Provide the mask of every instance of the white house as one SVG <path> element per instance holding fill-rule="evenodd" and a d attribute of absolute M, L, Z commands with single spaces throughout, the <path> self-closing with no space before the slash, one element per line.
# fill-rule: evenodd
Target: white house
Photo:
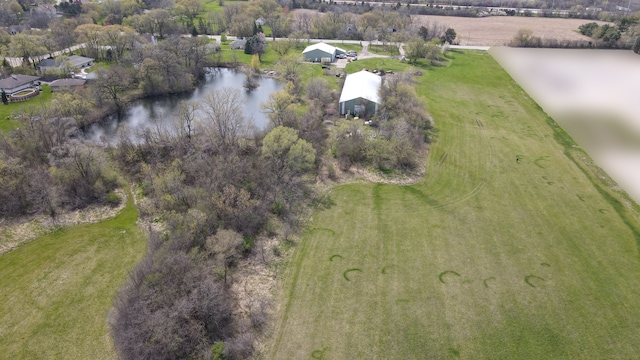
<path fill-rule="evenodd" d="M 345 80 L 339 101 L 340 114 L 347 114 L 363 116 L 370 116 L 375 114 L 381 101 L 379 92 L 382 85 L 382 77 L 362 69 L 362 71 L 348 75 Z"/>
<path fill-rule="evenodd" d="M 0 79 L 0 91 L 4 91 L 7 95 L 11 95 L 19 92 L 19 91 L 39 85 L 38 79 L 39 81 L 40 77 L 36 76 L 22 75 L 20 74 L 15 74 L 6 78 Z"/>
<path fill-rule="evenodd" d="M 329 62 L 333 62 L 338 54 L 344 54 L 347 52 L 340 48 L 332 46 L 326 43 L 320 42 L 307 46 L 302 53 L 305 60 L 316 62 L 320 62 L 327 58 Z"/>

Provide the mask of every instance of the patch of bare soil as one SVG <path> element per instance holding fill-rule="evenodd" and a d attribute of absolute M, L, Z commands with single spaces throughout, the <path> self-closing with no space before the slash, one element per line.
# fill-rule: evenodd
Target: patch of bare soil
<path fill-rule="evenodd" d="M 355 183 L 362 182 L 379 183 L 399 185 L 411 185 L 417 183 L 423 179 L 426 170 L 423 164 L 413 172 L 402 174 L 397 173 L 387 174 L 382 172 L 368 167 L 356 166 L 352 166 L 347 170 L 341 170 L 336 160 L 330 160 L 323 165 L 319 172 L 316 183 L 321 188 L 330 187 L 339 184 Z M 426 157 L 426 153 L 420 157 L 424 160 Z"/>
<path fill-rule="evenodd" d="M 44 234 L 51 232 L 61 227 L 98 222 L 107 219 L 116 215 L 125 207 L 127 195 L 124 190 L 120 189 L 115 191 L 121 199 L 120 203 L 117 207 L 105 206 L 91 206 L 87 208 L 79 210 L 60 213 L 54 218 L 44 215 L 26 216 L 11 220 L 4 219 L 0 220 L 0 254 L 5 253 Z"/>

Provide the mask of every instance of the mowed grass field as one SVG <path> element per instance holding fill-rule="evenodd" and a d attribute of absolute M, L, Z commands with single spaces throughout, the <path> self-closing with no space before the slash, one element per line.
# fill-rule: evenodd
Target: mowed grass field
<path fill-rule="evenodd" d="M 131 199 L 124 210 L 114 218 L 99 223 L 65 228 L 39 238 L 0 257 L 0 359 L 117 359 L 107 322 L 107 317 L 117 290 L 125 280 L 128 273 L 145 252 L 146 246 L 145 237 L 136 224 L 138 212 Z"/>
<path fill-rule="evenodd" d="M 281 305 L 273 343 L 264 358 L 283 359 L 632 359 L 640 354 L 640 231 L 637 209 L 593 174 L 589 159 L 506 74 L 489 54 L 480 52 L 454 53 L 450 67 L 430 69 L 419 80 L 418 91 L 426 98 L 438 129 L 428 158 L 425 180 L 411 187 L 364 183 L 337 186 L 328 193 L 333 206 L 316 210 L 286 272 Z"/>

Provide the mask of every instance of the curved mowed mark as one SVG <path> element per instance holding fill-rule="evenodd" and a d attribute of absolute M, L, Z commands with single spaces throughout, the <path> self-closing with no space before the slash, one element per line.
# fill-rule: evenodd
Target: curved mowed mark
<path fill-rule="evenodd" d="M 462 284 L 470 284 L 474 281 L 472 280 L 469 279 L 462 281 Z"/>
<path fill-rule="evenodd" d="M 448 153 L 447 152 L 443 152 L 439 159 L 438 160 L 437 164 L 440 165 L 441 165 L 445 162 L 447 157 L 448 157 Z"/>
<path fill-rule="evenodd" d="M 382 268 L 381 273 L 383 274 L 387 274 L 388 270 L 389 270 L 395 266 L 393 265 L 388 265 L 390 266 L 386 266 Z"/>
<path fill-rule="evenodd" d="M 401 298 L 402 299 L 397 299 L 396 301 L 397 305 L 399 303 L 409 303 L 410 301 L 409 299 Z"/>
<path fill-rule="evenodd" d="M 544 262 L 539 265 L 546 267 L 550 267 L 551 265 L 548 263 Z"/>
<path fill-rule="evenodd" d="M 444 284 L 446 284 L 448 283 L 444 280 L 447 275 L 451 275 L 455 276 L 460 277 L 460 274 L 454 271 L 449 270 L 447 271 L 441 272 L 438 277 L 440 282 Z"/>
<path fill-rule="evenodd" d="M 362 272 L 362 270 L 358 268 L 347 269 L 343 274 L 343 277 L 348 281 L 350 281 L 348 274 L 351 272 Z"/>
<path fill-rule="evenodd" d="M 483 283 L 485 288 L 489 288 L 489 282 L 495 280 L 495 277 L 490 277 L 488 278 L 483 280 Z"/>
<path fill-rule="evenodd" d="M 545 166 L 541 165 L 540 162 L 545 161 L 549 161 L 549 156 L 543 156 L 541 157 L 540 157 L 535 160 L 534 159 L 534 164 L 540 168 L 545 169 Z"/>
<path fill-rule="evenodd" d="M 585 201 L 583 197 L 580 195 L 576 195 L 580 201 L 584 202 Z"/>
<path fill-rule="evenodd" d="M 550 185 L 554 185 L 554 182 L 550 181 L 548 181 L 547 184 Z"/>
<path fill-rule="evenodd" d="M 334 230 L 327 228 L 318 227 L 310 229 L 310 233 L 321 232 L 326 232 L 330 234 L 331 236 L 335 236 L 336 234 Z"/>
<path fill-rule="evenodd" d="M 311 358 L 318 360 L 320 360 L 324 359 L 324 355 L 325 351 L 329 348 L 323 347 L 322 350 L 314 350 L 311 354 Z"/>
<path fill-rule="evenodd" d="M 541 281 L 543 282 L 546 281 L 544 278 L 539 277 L 535 275 L 527 275 L 529 276 L 525 276 L 525 282 L 530 286 L 534 288 L 536 288 L 537 287 L 535 283 Z"/>
<path fill-rule="evenodd" d="M 335 260 L 333 259 L 336 258 L 343 259 L 343 257 L 342 256 L 338 254 L 336 254 L 332 255 L 329 259 L 331 261 Z"/>
<path fill-rule="evenodd" d="M 609 212 L 605 209 L 598 209 L 598 210 L 601 214 L 605 214 Z"/>

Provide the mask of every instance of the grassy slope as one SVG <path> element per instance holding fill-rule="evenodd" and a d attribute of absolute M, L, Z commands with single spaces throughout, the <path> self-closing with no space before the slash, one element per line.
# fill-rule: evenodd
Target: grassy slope
<path fill-rule="evenodd" d="M 638 218 L 579 164 L 569 159 L 583 157 L 561 130 L 547 124 L 549 120 L 487 53 L 455 54 L 451 67 L 433 69 L 420 78 L 419 93 L 427 97 L 438 131 L 428 161 L 426 178 L 422 183 L 407 187 L 376 184 L 354 184 L 335 187 L 329 195 L 336 204 L 329 209 L 316 211 L 301 245 L 297 248 L 286 281 L 286 297 L 272 353 L 266 357 L 281 359 L 324 358 L 385 359 L 463 358 L 467 359 L 634 358 L 640 351 L 640 324 L 640 264 L 638 254 Z"/>
<path fill-rule="evenodd" d="M 0 348 L 0 359 L 64 358 L 71 359 L 116 359 L 107 323 L 107 315 L 116 292 L 125 279 L 129 271 L 144 253 L 146 245 L 144 236 L 136 224 L 138 213 L 131 200 L 122 212 L 114 218 L 95 224 L 65 228 L 39 238 L 0 257 Z"/>

